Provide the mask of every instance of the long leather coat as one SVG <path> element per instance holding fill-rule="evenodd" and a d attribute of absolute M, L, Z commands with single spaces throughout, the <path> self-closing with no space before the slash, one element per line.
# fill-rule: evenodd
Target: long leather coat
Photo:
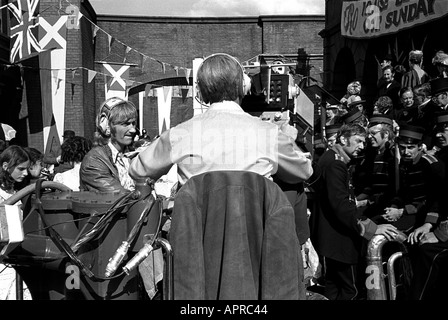
<path fill-rule="evenodd" d="M 179 191 L 175 199 L 169 239 L 174 251 L 174 299 L 179 300 L 273 300 L 297 300 L 302 296 L 299 285 L 299 264 L 303 263 L 300 251 L 300 244 L 296 233 L 294 211 L 289 201 L 277 185 L 273 182 L 256 173 L 233 171 L 216 171 L 202 174 L 191 178 Z"/>

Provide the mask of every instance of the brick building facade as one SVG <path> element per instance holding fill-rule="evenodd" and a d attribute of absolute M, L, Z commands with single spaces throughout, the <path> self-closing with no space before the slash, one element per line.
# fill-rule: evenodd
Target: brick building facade
<path fill-rule="evenodd" d="M 169 66 L 177 66 L 183 68 L 192 68 L 194 58 L 204 57 L 217 52 L 225 52 L 235 56 L 241 61 L 245 61 L 258 55 L 266 53 L 296 55 L 301 48 L 311 55 L 321 56 L 323 51 L 323 40 L 318 34 L 324 27 L 325 19 L 322 15 L 286 16 L 269 16 L 226 18 L 196 18 L 113 16 L 97 15 L 87 0 L 74 0 L 69 2 L 79 8 L 82 15 L 78 29 L 67 29 L 67 60 L 64 129 L 73 129 L 77 134 L 92 138 L 95 128 L 94 120 L 96 108 L 105 98 L 103 69 L 99 61 L 116 62 L 133 64 L 130 70 L 130 79 L 134 87 L 166 78 L 176 78 L 183 76 Z M 22 61 L 22 68 L 15 66 L 7 66 L 17 75 L 23 70 L 27 91 L 28 116 L 19 115 L 22 107 L 21 98 L 20 81 L 8 107 L 3 102 L 0 122 L 7 122 L 17 128 L 17 143 L 43 149 L 42 120 L 41 112 L 38 56 Z M 171 126 L 192 116 L 193 99 L 190 95 L 187 99 L 172 98 Z M 157 132 L 157 116 L 156 97 L 148 96 L 143 101 L 144 126 L 153 137 Z M 41 16 L 55 15 L 59 12 L 65 12 L 68 4 L 55 0 L 40 0 Z M 312 62 L 316 70 L 321 70 L 323 66 L 322 59 L 316 59 Z M 94 80 L 89 82 L 88 69 L 98 72 Z M 138 94 L 129 95 L 129 100 L 139 105 Z M 7 108 L 13 110 L 6 119 L 3 111 Z M 6 66 L 9 57 L 3 55 L 0 59 Z M 150 57 L 143 66 L 141 54 Z M 157 61 L 166 63 L 167 68 L 163 68 Z M 110 46 L 111 37 L 114 40 Z"/>

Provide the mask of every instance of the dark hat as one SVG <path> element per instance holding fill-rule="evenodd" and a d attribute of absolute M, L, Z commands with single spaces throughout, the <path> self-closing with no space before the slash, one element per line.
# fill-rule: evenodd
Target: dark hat
<path fill-rule="evenodd" d="M 325 133 L 327 138 L 337 133 L 341 127 L 343 125 L 340 123 L 336 124 L 334 124 L 326 126 L 325 127 Z"/>
<path fill-rule="evenodd" d="M 406 124 L 402 124 L 399 129 L 399 131 L 398 138 L 405 141 L 409 143 L 413 143 L 416 141 L 420 141 L 423 139 L 423 135 L 425 131 L 426 130 L 422 127 L 418 126 L 414 126 Z"/>
<path fill-rule="evenodd" d="M 342 116 L 340 119 L 344 124 L 352 123 L 360 118 L 361 118 L 362 114 L 357 108 L 355 108 Z"/>
<path fill-rule="evenodd" d="M 435 95 L 442 92 L 448 92 L 448 78 L 438 78 L 431 81 L 430 80 L 431 90 L 431 95 Z"/>
<path fill-rule="evenodd" d="M 439 124 L 448 123 L 448 111 L 440 111 L 442 112 L 438 112 L 435 114 L 435 118 L 436 124 Z"/>
<path fill-rule="evenodd" d="M 351 108 L 360 104 L 363 104 L 367 101 L 365 100 L 356 100 L 358 101 L 354 101 L 349 104 L 348 105 L 349 108 Z"/>
<path fill-rule="evenodd" d="M 393 121 L 391 116 L 387 114 L 373 114 L 369 119 L 369 127 L 379 124 L 387 124 L 392 126 L 393 125 Z"/>
<path fill-rule="evenodd" d="M 75 136 L 75 132 L 72 130 L 65 130 L 63 134 L 63 137 L 66 138 L 70 138 Z"/>

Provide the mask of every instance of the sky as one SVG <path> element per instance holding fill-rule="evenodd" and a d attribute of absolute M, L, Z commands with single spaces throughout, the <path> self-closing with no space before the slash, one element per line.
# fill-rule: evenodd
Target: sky
<path fill-rule="evenodd" d="M 325 0 L 124 0 L 89 0 L 97 14 L 152 16 L 187 17 L 232 17 L 268 15 L 293 15 L 324 14 Z"/>

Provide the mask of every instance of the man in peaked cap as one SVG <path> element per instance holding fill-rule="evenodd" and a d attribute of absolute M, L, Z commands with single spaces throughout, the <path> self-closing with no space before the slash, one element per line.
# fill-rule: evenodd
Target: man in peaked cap
<path fill-rule="evenodd" d="M 436 79 L 435 79 L 430 82 L 431 88 L 432 101 L 443 110 L 447 110 L 448 104 L 448 78 L 438 78 Z"/>
<path fill-rule="evenodd" d="M 395 193 L 395 180 L 394 182 L 396 164 L 395 163 L 395 148 L 394 141 L 395 135 L 392 117 L 386 114 L 375 114 L 369 119 L 368 132 L 368 142 L 365 153 L 365 159 L 360 165 L 360 172 L 362 188 L 357 198 L 358 201 L 368 200 L 368 206 L 363 213 L 366 216 L 371 218 L 375 221 L 383 221 L 382 216 L 384 212 L 384 208 L 388 205 Z"/>
<path fill-rule="evenodd" d="M 399 176 L 399 187 L 396 195 L 386 209 L 383 216 L 385 220 L 393 222 L 395 226 L 410 236 L 414 237 L 414 230 L 427 223 L 438 221 L 440 200 L 447 195 L 443 195 L 445 176 L 445 171 L 444 164 L 435 157 L 424 152 L 423 141 L 424 128 L 407 124 L 403 124 L 400 128 L 396 141 L 400 153 Z M 415 231 L 418 236 L 421 232 Z"/>
<path fill-rule="evenodd" d="M 341 123 L 338 123 L 326 126 L 325 127 L 325 137 L 327 144 L 327 149 L 330 148 L 332 148 L 336 140 L 336 137 L 338 132 L 342 125 Z"/>
<path fill-rule="evenodd" d="M 396 233 L 396 228 L 389 224 L 378 225 L 369 219 L 359 219 L 360 213 L 357 206 L 352 183 L 348 183 L 351 179 L 350 162 L 364 147 L 366 132 L 364 127 L 354 123 L 341 126 L 338 132 L 337 140 L 334 146 L 326 151 L 319 159 L 316 170 L 322 173 L 314 185 L 319 202 L 317 208 L 310 217 L 311 240 L 318 254 L 322 256 L 325 261 L 326 270 L 325 275 L 325 296 L 330 300 L 353 300 L 359 298 L 359 287 L 365 285 L 358 282 L 359 263 L 362 259 L 361 244 L 364 239 L 369 240 L 376 234 L 384 235 L 388 239 L 392 239 Z"/>
<path fill-rule="evenodd" d="M 442 196 L 439 202 L 439 214 L 426 219 L 425 223 L 408 236 L 408 242 L 412 245 L 410 250 L 412 266 L 414 276 L 411 283 L 411 291 L 413 295 L 411 299 L 425 300 L 444 299 L 448 298 L 448 293 L 446 289 L 448 285 L 448 277 L 446 273 L 448 266 L 448 223 L 447 216 L 448 200 L 446 196 L 447 192 L 447 178 L 446 173 L 448 169 L 448 111 L 441 111 L 435 115 L 435 128 L 437 143 L 440 148 L 435 154 L 440 163 L 442 163 L 445 171 L 444 184 L 439 187 Z M 431 216 L 428 212 L 427 216 Z"/>
<path fill-rule="evenodd" d="M 368 120 L 364 114 L 356 108 L 354 108 L 354 109 L 343 115 L 340 119 L 340 121 L 344 124 L 358 123 L 364 127 L 366 127 L 368 123 Z"/>

